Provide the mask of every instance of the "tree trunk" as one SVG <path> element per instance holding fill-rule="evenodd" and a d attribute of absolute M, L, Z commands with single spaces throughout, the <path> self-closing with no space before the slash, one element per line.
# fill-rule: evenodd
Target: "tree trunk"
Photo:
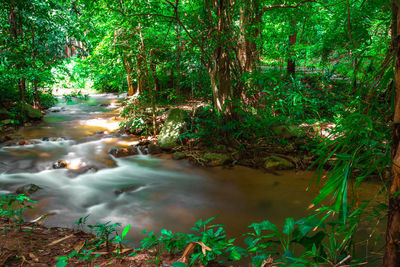
<path fill-rule="evenodd" d="M 290 76 L 294 77 L 295 76 L 296 68 L 295 53 L 293 49 L 293 46 L 296 44 L 297 40 L 297 34 L 298 32 L 296 28 L 297 22 L 298 21 L 292 21 L 291 23 L 292 29 L 292 33 L 289 37 L 289 57 L 287 61 L 287 73 L 290 78 Z"/>
<path fill-rule="evenodd" d="M 260 35 L 260 26 L 262 15 L 262 9 L 261 5 L 260 0 L 251 0 L 240 8 L 240 31 L 238 56 L 241 65 L 242 71 L 247 72 L 252 72 L 256 66 L 259 61 L 259 53 L 256 42 Z"/>
<path fill-rule="evenodd" d="M 123 62 L 126 74 L 127 74 L 127 78 L 128 92 L 128 96 L 132 96 L 135 95 L 137 90 L 135 90 L 134 85 L 132 81 L 132 75 L 133 71 L 131 62 L 126 58 L 128 57 L 124 57 Z"/>
<path fill-rule="evenodd" d="M 230 0 L 214 0 L 214 5 L 216 8 L 218 19 L 218 23 L 216 28 L 217 36 L 217 43 L 212 56 L 212 60 L 209 60 L 207 66 L 207 70 L 209 74 L 213 96 L 213 103 L 216 110 L 218 113 L 224 112 L 227 118 L 231 116 L 232 112 L 232 107 L 231 103 L 233 95 L 231 81 L 231 57 L 229 53 L 230 51 L 231 45 L 226 37 L 227 34 L 231 34 L 230 29 L 229 10 Z M 211 5 L 207 4 L 207 8 L 209 9 Z"/>
<path fill-rule="evenodd" d="M 147 60 L 144 42 L 144 39 L 142 35 L 141 29 L 141 25 L 139 22 L 138 29 L 138 30 L 140 38 L 139 52 L 136 56 L 136 62 L 137 80 L 138 78 L 136 94 L 140 94 L 141 91 L 146 89 L 148 85 L 148 80 L 149 80 L 147 68 Z"/>
<path fill-rule="evenodd" d="M 177 27 L 177 39 L 178 37 L 177 56 L 176 69 L 177 73 L 176 80 L 173 80 L 176 91 L 177 96 L 181 95 L 181 85 L 180 87 L 181 79 L 181 62 L 182 46 L 183 46 L 181 42 L 180 29 L 179 24 Z M 173 76 L 173 69 L 172 71 L 172 78 Z"/>
<path fill-rule="evenodd" d="M 386 243 L 385 252 L 383 260 L 383 266 L 387 267 L 398 266 L 400 262 L 400 194 L 399 196 L 400 188 L 400 38 L 398 30 L 400 26 L 400 9 L 393 1 L 392 5 L 393 11 L 393 19 L 397 27 L 392 27 L 392 35 L 395 52 L 395 100 L 393 124 L 392 143 L 392 151 L 391 155 L 392 159 L 392 175 L 389 196 L 389 203 L 388 218 L 386 234 Z"/>

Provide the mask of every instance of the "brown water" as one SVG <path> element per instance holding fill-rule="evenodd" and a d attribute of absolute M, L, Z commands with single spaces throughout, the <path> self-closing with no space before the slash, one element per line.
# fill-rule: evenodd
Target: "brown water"
<path fill-rule="evenodd" d="M 79 101 L 70 105 L 62 103 L 48 111 L 43 122 L 39 125 L 25 128 L 19 132 L 26 138 L 37 143 L 25 146 L 3 146 L 0 150 L 0 193 L 14 192 L 20 185 L 35 184 L 43 188 L 31 197 L 38 201 L 36 209 L 28 214 L 29 220 L 48 212 L 56 213 L 45 222 L 47 226 L 73 227 L 75 220 L 90 214 L 89 223 L 113 221 L 134 226 L 130 236 L 138 240 L 138 233 L 143 229 L 158 231 L 164 227 L 174 231 L 187 232 L 197 220 L 217 216 L 216 222 L 224 224 L 231 236 L 238 236 L 246 231 L 247 226 L 251 223 L 268 220 L 281 226 L 286 217 L 300 218 L 309 215 L 307 208 L 318 191 L 316 186 L 307 187 L 314 173 L 307 171 L 296 172 L 288 171 L 273 174 L 243 167 L 225 168 L 196 168 L 184 161 L 174 161 L 164 157 L 153 157 L 141 155 L 117 159 L 108 154 L 109 149 L 117 145 L 135 144 L 137 139 L 129 136 L 119 135 L 114 131 L 118 128 L 117 109 L 120 99 L 113 95 L 92 96 L 88 101 Z M 360 199 L 374 197 L 380 186 L 373 184 L 366 184 L 361 188 Z M 72 169 L 53 169 L 52 164 L 60 159 L 66 161 Z M 127 187 L 131 189 L 122 193 L 117 191 Z M 54 137 L 47 141 L 42 141 L 43 137 Z"/>

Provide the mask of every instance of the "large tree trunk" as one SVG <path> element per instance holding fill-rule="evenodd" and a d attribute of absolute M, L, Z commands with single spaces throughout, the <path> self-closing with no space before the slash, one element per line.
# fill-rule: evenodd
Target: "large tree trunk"
<path fill-rule="evenodd" d="M 242 70 L 245 72 L 252 72 L 255 68 L 259 60 L 259 51 L 257 48 L 257 44 L 256 42 L 260 35 L 260 26 L 262 15 L 262 8 L 260 0 L 251 0 L 240 8 L 240 28 L 239 47 L 239 51 L 238 55 Z"/>
<path fill-rule="evenodd" d="M 137 87 L 135 90 L 132 80 L 132 75 L 133 71 L 131 62 L 125 57 L 124 56 L 123 62 L 126 74 L 127 74 L 128 95 L 128 96 L 132 96 L 136 94 L 137 90 Z"/>
<path fill-rule="evenodd" d="M 214 50 L 212 58 L 208 63 L 207 68 L 210 78 L 213 97 L 213 104 L 218 113 L 224 112 L 227 118 L 232 114 L 232 107 L 231 103 L 233 94 L 231 80 L 231 57 L 229 53 L 231 45 L 226 37 L 227 34 L 230 34 L 230 21 L 228 11 L 229 13 L 230 0 L 214 0 L 213 4 L 216 9 L 218 18 L 218 23 L 216 28 L 217 32 L 217 44 Z M 210 8 L 209 3 L 206 8 Z"/>
<path fill-rule="evenodd" d="M 396 27 L 392 27 L 392 35 L 395 52 L 395 101 L 393 125 L 392 148 L 392 177 L 389 195 L 389 206 L 387 227 L 386 234 L 386 242 L 385 253 L 383 261 L 383 266 L 390 267 L 399 266 L 400 262 L 400 194 L 399 196 L 400 188 L 400 41 L 400 37 L 398 29 L 400 28 L 400 8 L 393 2 L 392 6 L 393 10 L 393 21 Z"/>

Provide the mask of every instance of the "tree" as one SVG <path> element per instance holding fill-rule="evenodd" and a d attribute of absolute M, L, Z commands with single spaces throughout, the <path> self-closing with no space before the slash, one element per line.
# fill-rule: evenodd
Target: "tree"
<path fill-rule="evenodd" d="M 391 155 L 392 161 L 392 171 L 391 184 L 389 192 L 389 201 L 388 220 L 386 234 L 386 242 L 385 253 L 383 262 L 383 266 L 397 266 L 400 262 L 400 184 L 400 31 L 399 33 L 400 25 L 400 1 L 392 1 L 392 32 L 393 48 L 395 55 L 395 99 L 393 124 L 392 145 L 392 151 Z"/>

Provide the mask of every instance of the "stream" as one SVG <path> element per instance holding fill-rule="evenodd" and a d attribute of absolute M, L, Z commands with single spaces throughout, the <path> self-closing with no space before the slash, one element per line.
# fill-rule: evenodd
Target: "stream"
<path fill-rule="evenodd" d="M 122 98 L 114 95 L 93 95 L 88 100 L 69 103 L 60 103 L 48 110 L 43 122 L 37 125 L 23 128 L 18 132 L 23 138 L 33 144 L 4 146 L 0 147 L 0 193 L 13 193 L 21 186 L 32 184 L 39 185 L 42 189 L 32 195 L 32 199 L 38 201 L 34 210 L 27 212 L 27 219 L 32 220 L 48 212 L 56 214 L 46 220 L 45 225 L 71 228 L 78 219 L 89 214 L 88 223 L 103 222 L 119 222 L 124 226 L 129 223 L 133 226 L 129 237 L 139 241 L 139 232 L 144 229 L 156 231 L 165 228 L 175 231 L 188 232 L 197 220 L 217 216 L 216 222 L 226 225 L 226 229 L 230 236 L 239 236 L 247 231 L 247 226 L 253 222 L 268 220 L 281 226 L 286 217 L 300 218 L 309 215 L 308 206 L 318 192 L 318 187 L 308 185 L 314 174 L 309 171 L 283 171 L 276 174 L 238 166 L 233 168 L 204 168 L 194 167 L 186 161 L 174 161 L 167 155 L 153 156 L 139 155 L 122 158 L 115 158 L 107 153 L 109 149 L 118 145 L 126 146 L 138 143 L 138 137 L 122 135 L 117 132 L 119 121 L 117 117 L 118 109 Z M 375 196 L 379 186 L 372 183 L 363 186 L 359 195 L 366 197 Z M 53 169 L 53 164 L 60 160 L 67 162 L 69 169 Z"/>

